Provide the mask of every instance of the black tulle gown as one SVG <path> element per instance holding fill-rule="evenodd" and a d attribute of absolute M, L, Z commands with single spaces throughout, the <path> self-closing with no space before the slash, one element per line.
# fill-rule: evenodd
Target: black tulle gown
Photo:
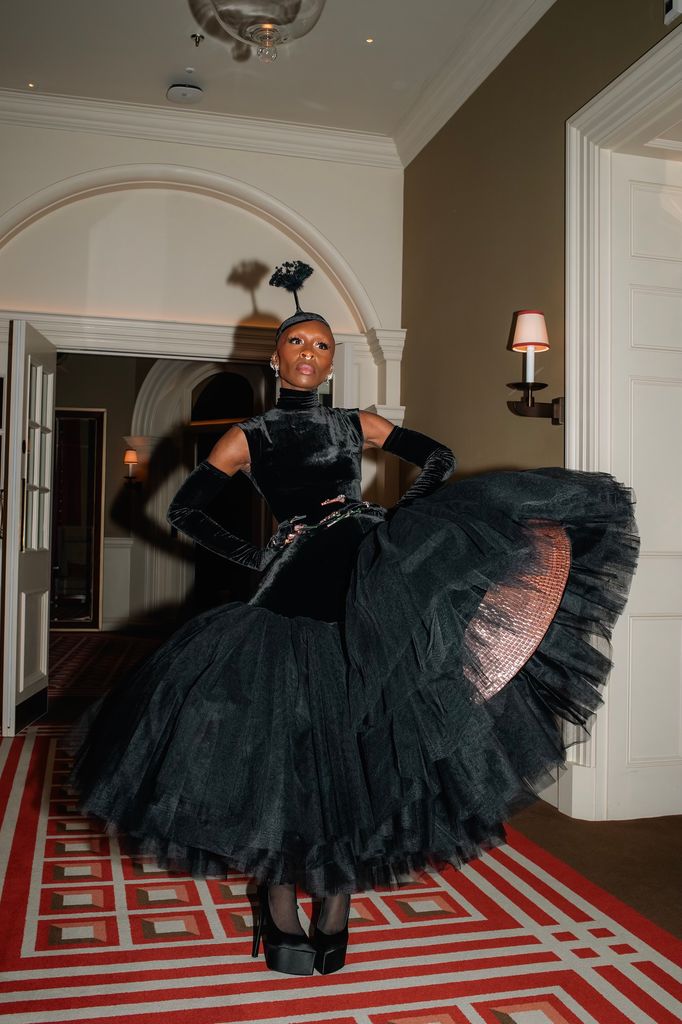
<path fill-rule="evenodd" d="M 251 454 L 251 475 L 279 521 L 299 516 L 308 529 L 273 559 L 253 600 L 221 606 L 195 617 L 98 704 L 77 756 L 74 778 L 86 810 L 127 834 L 162 861 L 200 875 L 235 869 L 271 883 L 295 881 L 314 894 L 354 891 L 392 882 L 415 869 L 446 861 L 459 864 L 504 839 L 503 822 L 528 801 L 565 756 L 560 720 L 584 725 L 597 707 L 610 664 L 603 645 L 624 605 L 638 550 L 629 492 L 608 476 L 557 470 L 493 473 L 446 486 L 388 515 L 361 502 L 360 470 L 363 439 L 358 412 L 306 404 L 272 410 L 243 424 Z M 342 494 L 345 502 L 321 504 Z"/>

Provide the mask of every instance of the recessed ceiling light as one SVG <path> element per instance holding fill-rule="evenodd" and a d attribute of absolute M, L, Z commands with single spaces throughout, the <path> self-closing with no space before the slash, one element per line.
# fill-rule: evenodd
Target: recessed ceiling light
<path fill-rule="evenodd" d="M 170 86 L 166 94 L 166 98 L 171 102 L 182 104 L 190 104 L 199 102 L 203 97 L 203 91 L 199 86 L 186 83 L 178 83 Z"/>
<path fill-rule="evenodd" d="M 365 41 L 366 41 L 367 44 L 371 44 L 374 43 L 374 38 L 372 37 L 367 37 Z"/>
<path fill-rule="evenodd" d="M 28 82 L 28 87 L 29 89 L 33 89 L 36 87 L 36 83 L 32 82 Z"/>

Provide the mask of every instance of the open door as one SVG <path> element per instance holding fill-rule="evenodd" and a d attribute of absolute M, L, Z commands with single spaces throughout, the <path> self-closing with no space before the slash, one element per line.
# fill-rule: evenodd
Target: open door
<path fill-rule="evenodd" d="M 2 733 L 10 737 L 47 710 L 49 624 L 51 567 L 50 548 L 56 349 L 27 322 L 11 321 L 7 381 L 4 465 L 5 529 L 2 547 L 2 627 L 3 649 Z"/>

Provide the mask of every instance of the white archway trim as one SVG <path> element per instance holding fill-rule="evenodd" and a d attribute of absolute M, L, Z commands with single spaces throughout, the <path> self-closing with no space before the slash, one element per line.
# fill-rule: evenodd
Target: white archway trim
<path fill-rule="evenodd" d="M 262 404 L 262 396 L 259 392 L 253 366 L 241 366 L 232 361 L 228 363 L 224 360 L 209 362 L 192 359 L 180 360 L 168 360 L 161 358 L 152 367 L 142 383 L 136 399 L 131 420 L 131 435 L 155 438 L 168 437 L 174 430 L 186 426 L 191 419 L 192 395 L 195 388 L 206 379 L 223 372 L 235 373 L 244 376 L 253 388 L 256 411 Z"/>
<path fill-rule="evenodd" d="M 225 361 L 207 363 L 194 360 L 160 360 L 149 370 L 136 399 L 131 422 L 131 435 L 125 440 L 137 450 L 141 463 L 147 463 L 159 443 L 171 441 L 176 456 L 161 468 L 161 478 L 155 481 L 143 513 L 157 526 L 166 529 L 166 509 L 190 468 L 184 464 L 181 431 L 191 421 L 192 397 L 195 388 L 205 380 L 226 370 L 245 376 L 253 387 L 256 409 L 262 404 L 258 378 L 252 366 L 241 368 L 233 363 L 226 365 Z M 133 548 L 134 565 L 132 578 L 141 583 L 136 589 L 141 597 L 141 611 L 148 613 L 161 606 L 182 600 L 192 585 L 193 569 L 187 561 L 155 546 L 144 543 Z"/>
<path fill-rule="evenodd" d="M 211 197 L 242 208 L 275 227 L 288 237 L 324 271 L 347 305 L 361 333 L 382 326 L 377 313 L 363 285 L 346 260 L 324 235 L 305 218 L 273 196 L 245 182 L 199 168 L 161 164 L 130 164 L 95 169 L 64 179 L 36 192 L 0 216 L 0 249 L 32 223 L 65 205 L 95 196 L 126 189 L 153 188 L 174 189 Z"/>
<path fill-rule="evenodd" d="M 609 364 L 611 356 L 611 310 L 609 233 L 611 202 L 611 153 L 638 140 L 642 132 L 658 123 L 671 123 L 682 94 L 682 28 L 677 28 L 567 121 L 566 190 L 566 418 L 565 447 L 566 465 L 574 470 L 611 471 Z M 559 778 L 559 809 L 575 817 L 597 820 L 606 818 L 608 734 L 608 717 L 604 712 L 597 717 L 591 741 L 572 748 L 572 761 L 565 776 Z"/>

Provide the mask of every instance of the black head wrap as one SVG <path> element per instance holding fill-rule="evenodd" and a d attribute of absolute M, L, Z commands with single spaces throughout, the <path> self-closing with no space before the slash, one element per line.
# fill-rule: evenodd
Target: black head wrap
<path fill-rule="evenodd" d="M 272 286 L 284 288 L 293 294 L 296 306 L 296 310 L 294 314 L 283 321 L 279 326 L 276 333 L 276 343 L 284 331 L 296 324 L 309 321 L 321 322 L 331 330 L 329 323 L 321 314 L 302 310 L 298 298 L 298 292 L 313 272 L 313 268 L 300 261 L 287 262 L 276 268 L 269 282 Z"/>

